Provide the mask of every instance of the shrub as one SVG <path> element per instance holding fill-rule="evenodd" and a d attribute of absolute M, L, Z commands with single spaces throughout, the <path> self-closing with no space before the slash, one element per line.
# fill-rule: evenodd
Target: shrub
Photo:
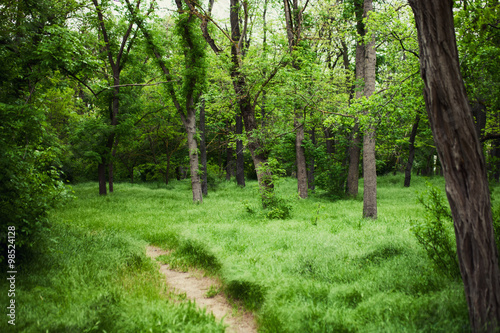
<path fill-rule="evenodd" d="M 450 210 L 444 200 L 442 193 L 435 187 L 427 183 L 428 189 L 427 196 L 420 195 L 417 201 L 425 207 L 425 217 L 423 221 L 419 222 L 413 222 L 411 229 L 417 240 L 423 247 L 428 256 L 440 271 L 454 278 L 459 278 L 460 274 L 453 233 L 453 222 Z"/>

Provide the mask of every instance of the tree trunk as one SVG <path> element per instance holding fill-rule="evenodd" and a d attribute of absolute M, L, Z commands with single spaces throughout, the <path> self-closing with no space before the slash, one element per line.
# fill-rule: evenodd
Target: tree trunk
<path fill-rule="evenodd" d="M 243 144 L 242 140 L 238 139 L 236 141 L 236 180 L 238 185 L 245 188 L 244 165 L 244 157 Z M 243 123 L 241 115 L 236 115 L 236 134 L 239 135 L 243 134 Z"/>
<path fill-rule="evenodd" d="M 169 154 L 167 154 L 167 164 L 165 173 L 165 184 L 168 185 L 169 183 L 169 177 L 171 165 L 171 155 Z"/>
<path fill-rule="evenodd" d="M 315 179 L 314 175 L 315 169 L 315 159 L 313 154 L 312 153 L 309 160 L 308 175 L 308 187 L 314 194 L 315 188 Z M 315 127 L 313 127 L 310 132 L 311 141 L 314 146 L 316 145 Z"/>
<path fill-rule="evenodd" d="M 98 164 L 98 171 L 99 191 L 99 195 L 105 195 L 107 194 L 106 177 L 106 164 L 103 162 L 102 162 Z"/>
<path fill-rule="evenodd" d="M 299 111 L 295 113 L 294 125 L 296 129 L 296 135 L 295 146 L 296 154 L 297 170 L 298 192 L 300 198 L 307 198 L 308 194 L 307 189 L 308 182 L 307 181 L 307 170 L 306 165 L 305 150 L 303 146 L 303 142 L 305 137 L 304 125 L 301 121 L 301 116 Z"/>
<path fill-rule="evenodd" d="M 233 150 L 232 148 L 228 146 L 226 150 L 226 181 L 230 181 L 234 173 L 233 156 Z"/>
<path fill-rule="evenodd" d="M 415 155 L 415 141 L 417 133 L 419 123 L 420 119 L 420 113 L 417 113 L 412 129 L 409 141 L 409 155 L 408 160 L 405 171 L 404 187 L 408 187 L 410 186 L 411 178 L 411 172 Z"/>
<path fill-rule="evenodd" d="M 328 127 L 325 127 L 324 129 L 326 145 L 326 151 L 329 157 L 332 157 L 335 153 L 335 136 L 330 130 Z"/>
<path fill-rule="evenodd" d="M 443 168 L 446 185 L 446 191 L 454 222 L 458 256 L 469 312 L 470 323 L 473 332 L 495 332 L 500 324 L 500 278 L 497 251 L 495 244 L 488 184 L 487 180 L 485 162 L 474 124 L 460 71 L 454 28 L 453 13 L 453 0 L 434 1 L 430 0 L 409 0 L 414 13 L 418 34 L 421 68 L 421 75 L 425 83 L 424 94 L 428 114 L 439 157 Z"/>
<path fill-rule="evenodd" d="M 208 193 L 207 167 L 207 155 L 206 146 L 205 123 L 205 101 L 203 98 L 201 102 L 199 126 L 200 134 L 200 148 L 201 170 L 201 177 L 202 181 L 201 186 L 202 194 L 206 196 Z"/>
<path fill-rule="evenodd" d="M 243 122 L 248 140 L 248 148 L 252 157 L 257 175 L 262 200 L 264 207 L 270 193 L 274 191 L 274 185 L 272 181 L 272 175 L 267 165 L 268 159 L 268 153 L 263 144 L 255 134 L 258 128 L 255 115 L 255 108 L 246 90 L 246 84 L 244 75 L 240 71 L 240 64 L 239 59 L 244 56 L 243 51 L 243 43 L 239 42 L 242 38 L 239 24 L 239 14 L 240 5 L 239 0 L 230 0 L 230 12 L 231 38 L 233 42 L 231 46 L 231 57 L 232 61 L 231 76 L 233 81 L 233 85 L 238 101 Z"/>
<path fill-rule="evenodd" d="M 349 162 L 347 180 L 347 195 L 353 198 L 357 197 L 359 191 L 358 187 L 359 181 L 359 167 L 361 151 L 361 134 L 359 130 L 359 124 L 357 123 L 353 126 L 351 143 L 349 149 Z"/>
<path fill-rule="evenodd" d="M 352 131 L 350 148 L 349 149 L 349 163 L 347 181 L 347 195 L 353 198 L 357 197 L 359 184 L 359 167 L 361 150 L 362 138 L 359 123 L 356 121 Z M 364 64 L 365 50 L 365 45 L 363 41 L 358 41 L 356 47 L 355 64 L 356 90 L 355 96 L 357 100 L 363 96 L 363 89 L 359 83 L 364 80 L 365 76 L 364 74 L 365 68 Z M 363 0 L 355 1 L 356 24 L 359 37 L 365 37 L 365 27 L 363 21 Z"/>
<path fill-rule="evenodd" d="M 363 139 L 363 167 L 364 187 L 363 210 L 363 217 L 377 218 L 377 180 L 376 167 L 375 144 L 375 128 L 370 122 L 366 127 Z M 364 76 L 365 82 L 363 94 L 367 99 L 371 96 L 375 90 L 376 60 L 375 40 L 373 36 L 365 45 L 364 68 Z M 363 16 L 368 18 L 373 10 L 372 0 L 364 0 L 364 11 Z"/>
<path fill-rule="evenodd" d="M 492 147 L 490 154 L 493 158 L 490 164 L 490 168 L 493 172 L 493 179 L 497 182 L 499 182 L 500 178 L 500 139 L 495 139 L 497 140 L 493 140 Z"/>
<path fill-rule="evenodd" d="M 187 137 L 188 145 L 190 166 L 191 180 L 193 199 L 194 203 L 202 203 L 203 199 L 199 171 L 199 167 L 198 146 L 196 140 L 196 119 L 194 105 L 188 102 L 187 111 L 186 117 L 181 116 L 187 133 Z"/>

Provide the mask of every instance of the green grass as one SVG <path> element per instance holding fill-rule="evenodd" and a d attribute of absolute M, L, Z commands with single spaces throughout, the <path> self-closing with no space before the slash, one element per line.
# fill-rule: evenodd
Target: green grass
<path fill-rule="evenodd" d="M 330 201 L 320 191 L 305 200 L 293 199 L 292 218 L 284 220 L 269 220 L 260 209 L 254 182 L 247 182 L 247 188 L 240 188 L 232 183 L 224 183 L 206 197 L 202 205 L 193 205 L 188 181 L 173 182 L 167 186 L 159 184 L 115 184 L 115 193 L 102 197 L 97 196 L 97 184 L 82 184 L 74 187 L 78 199 L 52 214 L 55 237 L 47 236 L 44 253 L 33 259 L 33 279 L 23 272 L 27 287 L 22 293 L 24 309 L 19 308 L 19 323 L 27 322 L 25 329 L 31 326 L 56 331 L 62 327 L 92 328 L 97 322 L 109 332 L 122 332 L 118 322 L 126 317 L 127 323 L 144 331 L 154 326 L 158 317 L 162 322 L 178 323 L 184 311 L 188 315 L 178 330 L 208 332 L 220 329 L 211 318 L 197 312 L 188 305 L 175 306 L 164 299 L 165 290 L 158 283 L 158 277 L 143 253 L 146 242 L 174 250 L 165 260 L 180 267 L 198 266 L 219 277 L 224 284 L 221 292 L 256 312 L 260 332 L 458 332 L 468 330 L 468 317 L 462 282 L 451 279 L 436 271 L 410 231 L 411 221 L 419 219 L 424 210 L 416 202 L 417 192 L 425 192 L 425 179 L 413 176 L 411 188 L 402 188 L 403 175 L 378 177 L 378 220 L 362 219 L 362 192 L 358 199 Z M 286 178 L 277 187 L 281 196 L 295 196 L 296 182 Z M 444 189 L 443 178 L 431 178 L 430 182 Z M 62 317 L 55 302 L 59 299 L 65 304 Z M 119 287 L 125 279 L 131 286 L 123 291 Z M 52 264 L 40 264 L 45 258 L 51 258 Z M 148 286 L 148 280 L 154 281 L 155 288 Z M 46 281 L 39 281 L 44 276 L 51 277 Z"/>
<path fill-rule="evenodd" d="M 223 326 L 216 322 L 214 317 L 198 310 L 192 302 L 171 302 L 172 296 L 167 289 L 157 268 L 150 259 L 145 256 L 145 242 L 120 232 L 109 230 L 92 230 L 80 224 L 72 225 L 60 223 L 60 219 L 53 217 L 56 221 L 49 232 L 40 239 L 36 248 L 26 254 L 28 258 L 17 268 L 16 289 L 16 326 L 8 325 L 7 320 L 0 321 L 0 332 L 192 332 L 224 332 Z M 7 304 L 7 293 L 1 293 L 0 300 L 1 304 Z M 2 280 L 1 290 L 8 289 Z"/>

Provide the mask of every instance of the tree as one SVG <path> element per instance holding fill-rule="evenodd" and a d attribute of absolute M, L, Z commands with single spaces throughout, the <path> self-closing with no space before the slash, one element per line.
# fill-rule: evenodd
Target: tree
<path fill-rule="evenodd" d="M 460 269 L 465 289 L 471 327 L 474 332 L 495 332 L 500 324 L 500 276 L 497 250 L 495 244 L 490 199 L 484 158 L 475 128 L 460 70 L 454 28 L 452 0 L 435 1 L 429 0 L 409 0 L 413 10 L 418 34 L 421 69 L 421 75 L 425 83 L 424 94 L 427 110 L 439 157 L 442 164 L 446 183 L 446 191 L 454 222 Z"/>
<path fill-rule="evenodd" d="M 129 40 L 131 36 L 134 24 L 134 20 L 130 20 L 119 45 L 114 45 L 115 42 L 110 35 L 103 12 L 105 2 L 103 1 L 99 4 L 98 0 L 92 0 L 97 13 L 98 23 L 99 30 L 104 42 L 104 52 L 111 71 L 111 78 L 108 79 L 112 85 L 112 95 L 109 110 L 109 120 L 112 127 L 118 126 L 118 118 L 120 106 L 120 75 L 127 58 L 128 54 L 133 46 L 135 40 L 134 36 Z M 116 141 L 116 134 L 114 129 L 107 135 L 106 146 L 107 151 L 105 156 L 101 156 L 101 160 L 98 166 L 99 182 L 99 195 L 106 195 L 105 169 L 107 164 L 108 170 L 109 191 L 113 193 L 113 165 L 112 156 Z M 134 11 L 138 11 L 141 1 L 138 0 L 135 7 Z M 110 76 L 105 72 L 106 77 Z"/>
<path fill-rule="evenodd" d="M 377 218 L 377 183 L 375 145 L 375 126 L 369 121 L 365 128 L 363 139 L 363 168 L 364 186 L 363 209 L 363 217 Z M 363 69 L 364 85 L 363 94 L 368 100 L 375 90 L 376 51 L 375 48 L 375 37 L 373 31 L 369 31 L 367 38 L 368 39 L 365 43 L 363 60 L 364 70 Z M 373 8 L 372 0 L 364 0 L 363 16 L 364 20 L 369 19 Z M 369 112 L 365 111 L 366 115 Z"/>
<path fill-rule="evenodd" d="M 55 3 L 43 1 L 0 1 L 0 64 L 2 68 L 0 75 L 0 122 L 2 128 L 0 132 L 0 167 L 2 171 L 0 175 L 0 263 L 7 253 L 8 233 L 15 234 L 16 249 L 32 246 L 38 240 L 38 235 L 48 224 L 48 210 L 58 203 L 67 191 L 61 179 L 61 159 L 65 151 L 49 121 L 49 110 L 44 106 L 44 102 L 57 104 L 52 98 L 54 88 L 50 81 L 54 78 L 61 79 L 57 70 L 57 62 L 49 55 L 47 42 L 52 39 L 51 32 L 55 29 L 66 30 L 68 17 L 79 8 L 73 1 L 62 1 Z M 29 253 L 27 250 L 15 253 Z"/>
<path fill-rule="evenodd" d="M 144 22 L 144 18 L 139 15 L 134 15 L 135 12 L 129 0 L 125 0 L 130 12 L 134 17 L 134 21 L 142 32 L 167 82 L 167 87 L 169 94 L 186 130 L 189 154 L 190 171 L 193 197 L 193 201 L 200 204 L 203 200 L 202 188 L 199 171 L 199 158 L 198 145 L 196 139 L 196 108 L 202 94 L 205 83 L 206 66 L 205 65 L 205 45 L 201 37 L 196 33 L 198 20 L 196 15 L 189 12 L 189 6 L 192 6 L 191 1 L 185 0 L 185 6 L 181 0 L 176 0 L 176 4 L 178 13 L 175 30 L 177 36 L 182 50 L 183 63 L 182 80 L 177 92 L 174 85 L 175 79 L 163 55 L 161 48 L 159 47 L 152 34 Z"/>
<path fill-rule="evenodd" d="M 303 29 L 303 14 L 308 4 L 308 0 L 301 9 L 297 0 L 295 0 L 290 4 L 288 0 L 284 0 L 284 8 L 286 28 L 289 48 L 289 51 L 292 56 L 292 66 L 295 71 L 300 71 L 301 67 L 300 62 L 297 58 L 298 48 L 302 37 L 301 33 Z M 306 161 L 304 145 L 305 133 L 305 111 L 304 107 L 300 107 L 298 101 L 294 101 L 294 125 L 296 133 L 295 144 L 297 172 L 298 190 L 299 197 L 303 198 L 307 198 L 308 195 L 307 190 L 308 186 Z"/>

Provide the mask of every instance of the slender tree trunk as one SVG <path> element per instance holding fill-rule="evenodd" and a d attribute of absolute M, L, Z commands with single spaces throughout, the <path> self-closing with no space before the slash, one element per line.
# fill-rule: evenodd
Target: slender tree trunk
<path fill-rule="evenodd" d="M 298 193 L 300 198 L 307 198 L 308 195 L 307 190 L 308 183 L 307 178 L 307 165 L 305 155 L 305 150 L 303 146 L 303 141 L 305 137 L 305 132 L 304 128 L 305 124 L 305 117 L 302 116 L 306 113 L 304 107 L 299 107 L 296 105 L 294 112 L 294 126 L 296 129 L 295 148 L 296 152 L 297 177 L 298 185 Z M 298 1 L 294 0 L 291 2 L 284 0 L 284 9 L 289 51 L 293 59 L 295 56 L 296 48 L 301 37 L 302 23 L 302 13 L 305 8 L 299 8 Z M 292 67 L 297 71 L 301 70 L 299 62 L 295 58 L 292 62 Z"/>
<path fill-rule="evenodd" d="M 231 38 L 233 42 L 231 46 L 232 64 L 231 75 L 235 92 L 237 97 L 244 126 L 248 142 L 247 146 L 251 154 L 257 175 L 262 201 L 265 206 L 267 198 L 274 189 L 274 185 L 272 181 L 272 175 L 268 167 L 268 152 L 256 134 L 258 128 L 255 115 L 255 108 L 246 90 L 246 84 L 244 75 L 240 71 L 240 59 L 243 55 L 243 43 L 239 42 L 246 36 L 241 36 L 239 21 L 239 14 L 240 4 L 239 0 L 230 0 L 230 12 Z"/>
<path fill-rule="evenodd" d="M 312 153 L 309 160 L 308 175 L 308 187 L 314 194 L 315 188 L 315 174 L 314 176 L 315 168 L 315 159 L 313 154 Z M 316 144 L 315 127 L 313 127 L 310 132 L 310 136 L 312 144 L 315 146 Z"/>
<path fill-rule="evenodd" d="M 357 119 L 353 128 L 351 136 L 351 142 L 349 150 L 349 163 L 347 179 L 347 194 L 351 197 L 357 197 L 359 184 L 359 168 L 362 140 L 362 136 Z M 355 63 L 356 83 L 355 96 L 357 100 L 363 96 L 363 86 L 359 83 L 365 80 L 365 68 L 364 64 L 365 52 L 365 45 L 362 40 L 358 40 L 356 47 Z M 365 27 L 363 21 L 363 0 L 355 0 L 355 7 L 358 37 L 365 37 Z"/>
<path fill-rule="evenodd" d="M 171 155 L 169 154 L 167 154 L 167 162 L 165 178 L 165 184 L 168 185 L 169 183 L 169 177 L 171 165 Z"/>
<path fill-rule="evenodd" d="M 376 169 L 375 140 L 376 134 L 375 127 L 371 124 L 367 124 L 363 139 L 363 167 L 364 187 L 363 210 L 363 216 L 375 219 L 377 218 L 377 178 Z M 365 83 L 363 92 L 365 97 L 369 98 L 375 90 L 376 60 L 375 40 L 373 36 L 365 45 L 364 72 Z M 372 0 L 364 0 L 364 17 L 369 17 L 373 9 Z"/>
<path fill-rule="evenodd" d="M 442 164 L 446 183 L 446 191 L 454 222 L 458 257 L 468 305 L 470 322 L 473 332 L 496 332 L 500 323 L 500 275 L 492 221 L 491 207 L 484 156 L 478 139 L 460 70 L 454 28 L 452 0 L 409 0 L 414 13 L 419 42 L 421 69 L 421 75 L 424 81 L 424 96 L 431 126 L 439 157 Z"/>
<path fill-rule="evenodd" d="M 200 110 L 200 118 L 199 122 L 200 136 L 200 150 L 202 185 L 201 183 L 202 194 L 206 196 L 208 193 L 207 167 L 207 157 L 206 144 L 205 121 L 205 101 L 203 98 L 201 102 L 202 104 Z"/>
<path fill-rule="evenodd" d="M 357 197 L 359 191 L 358 187 L 359 183 L 359 169 L 361 150 L 361 133 L 359 130 L 359 123 L 355 123 L 352 132 L 352 136 L 351 143 L 349 149 L 349 162 L 347 180 L 347 195 L 353 198 Z"/>
<path fill-rule="evenodd" d="M 326 147 L 326 151 L 330 158 L 331 157 L 335 154 L 335 136 L 328 127 L 326 127 L 324 128 Z"/>
<path fill-rule="evenodd" d="M 420 113 L 417 113 L 414 124 L 413 124 L 411 133 L 409 141 L 409 155 L 408 160 L 405 171 L 404 187 L 408 187 L 410 186 L 411 178 L 411 173 L 413 165 L 413 163 L 415 155 L 415 141 L 417 133 L 419 123 L 420 119 Z"/>
<path fill-rule="evenodd" d="M 244 157 L 243 144 L 242 140 L 238 139 L 236 141 L 236 180 L 238 185 L 245 188 L 244 165 Z M 243 134 L 243 123 L 241 115 L 236 115 L 236 134 L 239 135 Z"/>
<path fill-rule="evenodd" d="M 107 194 L 106 177 L 106 164 L 103 162 L 102 162 L 98 164 L 98 171 L 99 191 L 99 195 L 105 195 Z"/>
<path fill-rule="evenodd" d="M 198 146 L 196 140 L 196 119 L 194 106 L 191 101 L 186 104 L 192 104 L 187 107 L 187 113 L 186 117 L 182 117 L 183 122 L 187 133 L 187 138 L 189 154 L 190 168 L 193 199 L 194 203 L 202 203 L 203 200 L 201 184 L 199 172 L 199 165 Z"/>
<path fill-rule="evenodd" d="M 306 165 L 305 150 L 303 146 L 303 142 L 305 138 L 304 124 L 301 121 L 301 115 L 299 111 L 295 113 L 294 125 L 296 129 L 296 135 L 295 146 L 296 154 L 297 170 L 298 192 L 300 198 L 307 198 L 308 194 L 307 170 Z"/>
<path fill-rule="evenodd" d="M 226 181 L 230 181 L 234 173 L 233 154 L 233 150 L 229 145 L 226 150 Z"/>

